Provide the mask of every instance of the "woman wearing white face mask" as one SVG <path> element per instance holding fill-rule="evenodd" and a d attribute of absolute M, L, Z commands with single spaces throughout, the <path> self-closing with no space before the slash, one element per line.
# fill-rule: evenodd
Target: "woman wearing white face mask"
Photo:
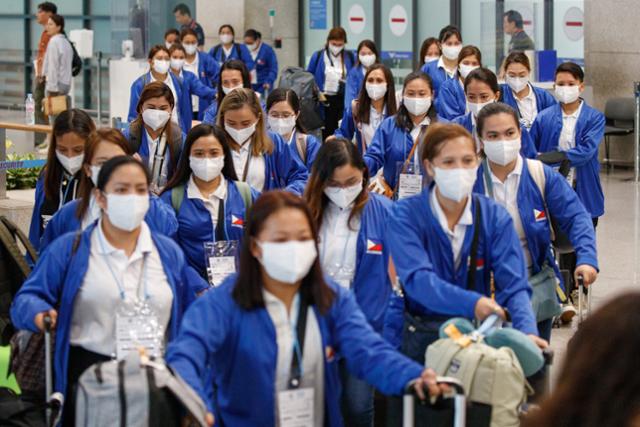
<path fill-rule="evenodd" d="M 269 45 L 263 42 L 261 33 L 254 29 L 248 29 L 244 35 L 245 44 L 248 48 L 255 63 L 255 70 L 252 74 L 252 88 L 265 97 L 269 91 L 273 89 L 278 73 L 278 61 L 274 49 Z"/>
<path fill-rule="evenodd" d="M 355 59 L 353 53 L 345 49 L 347 41 L 346 31 L 341 27 L 334 27 L 328 34 L 325 47 L 313 54 L 307 67 L 307 71 L 313 74 L 319 88 L 326 96 L 328 105 L 322 108 L 325 124 L 323 131 L 323 140 L 329 136 L 333 135 L 343 114 L 345 104 L 344 100 L 347 75 L 355 64 Z"/>
<path fill-rule="evenodd" d="M 395 115 L 397 111 L 395 88 L 392 72 L 384 64 L 374 64 L 367 70 L 364 80 L 364 84 L 357 98 L 345 110 L 340 127 L 336 131 L 335 135 L 350 140 L 356 139 L 356 145 L 363 156 L 373 139 L 374 134 L 385 118 Z"/>
<path fill-rule="evenodd" d="M 279 88 L 272 91 L 269 95 L 266 106 L 268 114 L 268 123 L 270 130 L 280 135 L 289 146 L 297 159 L 307 167 L 310 172 L 321 144 L 315 136 L 304 133 L 300 123 L 300 106 L 298 97 L 293 90 Z"/>
<path fill-rule="evenodd" d="M 529 130 L 538 113 L 543 110 L 558 103 L 554 98 L 547 90 L 533 86 L 530 82 L 530 77 L 531 67 L 528 57 L 522 52 L 512 52 L 505 60 L 504 67 L 506 75 L 505 79 L 506 83 L 501 85 L 502 101 L 512 107 L 517 111 L 520 122 Z"/>
<path fill-rule="evenodd" d="M 431 80 L 429 76 L 421 72 L 413 72 L 405 77 L 403 89 L 403 100 L 396 115 L 384 119 L 374 134 L 373 139 L 364 156 L 364 160 L 371 176 L 375 176 L 380 169 L 384 167 L 383 176 L 379 176 L 373 181 L 371 189 L 376 192 L 391 198 L 402 198 L 420 191 L 422 187 L 422 175 L 419 158 L 420 147 L 424 139 L 424 135 L 435 116 L 432 106 L 433 93 Z"/>
<path fill-rule="evenodd" d="M 235 89 L 227 95 L 221 105 L 217 120 L 218 126 L 224 129 L 230 147 L 235 172 L 239 181 L 246 182 L 259 192 L 281 188 L 291 191 L 298 194 L 302 194 L 308 177 L 307 169 L 290 148 L 279 134 L 266 131 L 265 126 L 264 113 L 257 96 L 251 89 Z"/>
<path fill-rule="evenodd" d="M 108 128 L 98 129 L 98 130 L 90 136 L 86 144 L 78 194 L 78 198 L 64 205 L 50 220 L 41 239 L 41 252 L 61 235 L 78 230 L 83 230 L 95 223 L 101 216 L 101 210 L 97 202 L 95 191 L 100 169 L 105 162 L 114 157 L 134 154 L 129 143 L 119 130 Z M 145 217 L 145 221 L 153 232 L 158 232 L 172 238 L 176 235 L 178 224 L 173 211 L 169 208 L 155 195 L 150 195 L 149 211 Z"/>
<path fill-rule="evenodd" d="M 176 214 L 179 226 L 177 240 L 184 252 L 190 265 L 203 277 L 207 278 L 208 256 L 205 246 L 216 242 L 219 246 L 226 242 L 241 243 L 248 212 L 257 193 L 246 184 L 237 180 L 227 137 L 222 129 L 204 123 L 193 128 L 187 136 L 184 154 L 181 159 L 176 172 L 160 197 Z M 212 284 L 219 285 L 220 276 L 215 276 Z M 225 256 L 235 256 L 234 252 L 227 252 Z"/>
<path fill-rule="evenodd" d="M 253 70 L 255 66 L 255 63 L 249 50 L 246 45 L 234 42 L 235 35 L 235 31 L 233 27 L 227 23 L 219 27 L 219 35 L 220 43 L 210 49 L 209 54 L 217 63 L 219 67 L 222 67 L 225 62 L 232 60 L 239 60 L 244 63 L 248 70 Z"/>
<path fill-rule="evenodd" d="M 172 121 L 180 126 L 183 131 L 190 129 L 192 119 L 191 112 L 183 110 L 178 102 L 182 96 L 182 86 L 179 80 L 174 74 L 170 72 L 171 67 L 170 54 L 168 49 L 160 45 L 155 45 L 149 52 L 148 59 L 150 70 L 146 73 L 135 80 L 131 87 L 128 121 L 131 122 L 137 118 L 138 114 L 137 108 L 141 94 L 146 86 L 154 82 L 163 82 L 171 91 L 173 98 L 176 102 L 170 111 Z"/>
<path fill-rule="evenodd" d="M 380 62 L 378 50 L 374 42 L 367 39 L 360 42 L 356 50 L 357 56 L 356 61 L 353 68 L 348 72 L 345 89 L 344 108 L 346 109 L 351 105 L 353 100 L 357 99 L 364 83 L 364 77 L 371 66 Z"/>
<path fill-rule="evenodd" d="M 555 298 L 556 280 L 563 281 L 551 250 L 551 232 L 549 215 L 555 219 L 562 230 L 566 231 L 577 253 L 578 263 L 574 276 L 582 276 L 587 286 L 596 281 L 598 265 L 594 230 L 589 215 L 561 175 L 536 160 L 525 160 L 520 154 L 521 133 L 518 117 L 513 109 L 506 105 L 498 103 L 485 107 L 478 117 L 478 130 L 486 157 L 479 169 L 474 191 L 491 197 L 508 210 L 511 216 L 522 247 L 530 281 L 534 286 L 534 294 L 538 287 L 547 289 L 546 295 L 553 295 L 551 300 L 538 299 L 535 306 L 540 337 L 550 341 L 553 316 L 560 315 L 560 307 Z"/>
<path fill-rule="evenodd" d="M 441 86 L 436 98 L 436 105 L 438 113 L 438 117 L 444 121 L 451 121 L 467 112 L 467 105 L 464 90 L 464 86 L 465 80 L 471 71 L 482 67 L 482 56 L 480 50 L 474 46 L 468 45 L 461 49 L 458 58 L 458 66 L 455 78 L 446 80 Z"/>
<path fill-rule="evenodd" d="M 184 320 L 180 335 L 172 344 L 168 352 L 167 361 L 200 395 L 215 412 L 218 424 L 246 427 L 259 425 L 267 427 L 281 425 L 282 421 L 294 415 L 308 426 L 342 426 L 343 422 L 340 412 L 337 358 L 343 357 L 352 374 L 368 382 L 385 394 L 399 394 L 412 379 L 418 379 L 416 386 L 423 396 L 425 384 L 433 396 L 439 394 L 434 373 L 398 354 L 368 325 L 352 293 L 331 282 L 326 284 L 317 255 L 317 233 L 310 213 L 303 199 L 282 191 L 274 191 L 262 195 L 253 206 L 240 257 L 239 273 L 227 279 L 223 285 L 207 293 L 196 302 Z M 213 387 L 202 380 L 212 371 L 216 396 L 206 393 Z"/>
<path fill-rule="evenodd" d="M 439 41 L 433 37 L 427 37 L 423 42 L 421 46 L 419 56 L 421 71 L 426 72 L 422 67 L 431 62 L 438 61 L 442 53 Z"/>
<path fill-rule="evenodd" d="M 433 82 L 434 91 L 438 96 L 441 84 L 450 79 L 454 79 L 457 73 L 458 65 L 458 57 L 462 48 L 462 37 L 460 31 L 456 26 L 449 25 L 441 29 L 437 42 L 440 52 L 435 60 L 427 61 L 427 53 L 420 56 L 424 56 L 425 63 L 422 67 L 421 70 L 430 76 Z"/>
<path fill-rule="evenodd" d="M 171 119 L 170 112 L 174 107 L 174 99 L 172 93 L 167 86 L 159 82 L 155 82 L 147 85 L 142 92 L 136 109 L 138 116 L 123 133 L 125 137 L 129 142 L 134 152 L 139 154 L 142 160 L 148 167 L 151 172 L 151 188 L 154 193 L 158 194 L 173 174 L 182 151 L 183 142 L 185 136 Z"/>
<path fill-rule="evenodd" d="M 99 222 L 80 233 L 69 233 L 52 243 L 16 296 L 11 311 L 13 325 L 36 332 L 43 330 L 43 316 L 49 315 L 56 330 L 55 350 L 54 391 L 65 394 L 62 426 L 74 426 L 74 411 L 77 380 L 84 370 L 95 363 L 125 356 L 130 335 L 116 332 L 118 322 L 131 322 L 131 315 L 137 315 L 136 324 L 141 328 L 155 327 L 155 338 L 144 344 L 150 354 L 162 355 L 167 343 L 176 336 L 184 310 L 207 285 L 190 273 L 181 250 L 171 239 L 151 232 L 143 220 L 149 205 L 149 177 L 143 164 L 129 156 L 120 156 L 111 159 L 101 167 L 97 188 L 97 201 L 104 214 Z M 140 303 L 142 310 L 136 309 Z"/>
<path fill-rule="evenodd" d="M 391 201 L 378 195 L 369 193 L 367 189 L 368 173 L 361 155 L 351 142 L 343 138 L 335 138 L 323 143 L 305 193 L 305 197 L 319 232 L 320 259 L 324 272 L 338 284 L 353 291 L 359 306 L 370 324 L 378 333 L 382 332 L 383 320 L 389 296 L 392 288 L 389 273 L 390 260 L 385 237 L 385 233 Z M 373 422 L 373 388 L 349 373 L 345 363 L 341 360 L 340 371 L 343 387 L 343 416 L 347 426 L 371 426 Z"/>
<path fill-rule="evenodd" d="M 70 109 L 59 114 L 54 123 L 47 156 L 47 162 L 36 182 L 35 201 L 29 231 L 29 240 L 37 251 L 40 246 L 41 238 L 48 223 L 54 214 L 65 204 L 78 197 L 79 188 L 80 172 L 84 157 L 85 145 L 90 136 L 95 130 L 95 124 L 88 114 L 79 109 Z"/>

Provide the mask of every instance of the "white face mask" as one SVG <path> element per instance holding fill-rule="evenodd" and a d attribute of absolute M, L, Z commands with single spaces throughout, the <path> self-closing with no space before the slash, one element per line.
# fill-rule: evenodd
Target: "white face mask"
<path fill-rule="evenodd" d="M 577 85 L 575 86 L 556 86 L 554 91 L 556 97 L 559 102 L 565 104 L 569 104 L 575 102 L 579 97 L 580 93 L 580 89 Z"/>
<path fill-rule="evenodd" d="M 232 91 L 236 89 L 242 89 L 243 87 L 243 85 L 237 85 L 239 86 L 228 87 L 222 86 L 223 93 L 226 95 L 227 95 Z"/>
<path fill-rule="evenodd" d="M 415 98 L 403 97 L 403 103 L 409 112 L 414 115 L 417 116 L 424 114 L 428 111 L 431 105 L 431 97 L 423 98 Z"/>
<path fill-rule="evenodd" d="M 246 44 L 247 48 L 251 51 L 252 51 L 256 50 L 257 46 L 257 43 L 252 43 L 254 44 Z"/>
<path fill-rule="evenodd" d="M 471 72 L 472 71 L 478 68 L 481 68 L 478 66 L 474 66 L 470 65 L 460 64 L 459 67 L 459 72 L 462 78 L 465 79 Z"/>
<path fill-rule="evenodd" d="M 224 165 L 224 156 L 220 156 L 212 158 L 201 158 L 190 156 L 189 158 L 191 171 L 197 178 L 203 181 L 208 182 L 212 181 L 220 175 Z"/>
<path fill-rule="evenodd" d="M 371 100 L 375 101 L 380 99 L 386 95 L 387 89 L 387 83 L 379 84 L 366 83 L 365 86 L 368 95 Z"/>
<path fill-rule="evenodd" d="M 170 61 L 170 65 L 172 69 L 177 71 L 182 70 L 183 67 L 185 63 L 185 60 L 183 59 L 173 59 L 173 57 Z"/>
<path fill-rule="evenodd" d="M 335 56 L 337 56 L 344 48 L 344 46 L 337 46 L 330 44 L 329 47 L 330 52 Z"/>
<path fill-rule="evenodd" d="M 235 142 L 242 145 L 255 133 L 257 122 L 246 128 L 236 129 L 226 124 L 225 125 L 225 129 Z"/>
<path fill-rule="evenodd" d="M 81 168 L 84 160 L 84 153 L 77 155 L 73 157 L 68 157 L 62 154 L 56 150 L 56 156 L 58 160 L 66 171 L 71 175 L 75 175 Z"/>
<path fill-rule="evenodd" d="M 277 133 L 282 136 L 289 135 L 293 130 L 296 124 L 296 117 L 294 116 L 287 118 L 276 118 L 269 116 L 268 119 L 268 123 L 271 130 Z"/>
<path fill-rule="evenodd" d="M 170 112 L 161 110 L 153 109 L 147 109 L 142 112 L 142 116 L 144 124 L 148 125 L 155 131 L 156 131 L 164 127 L 169 120 L 171 115 Z"/>
<path fill-rule="evenodd" d="M 362 192 L 363 188 L 362 182 L 361 182 L 352 186 L 343 188 L 341 187 L 327 187 L 324 189 L 324 193 L 330 200 L 332 202 L 340 208 L 344 209 L 351 205 L 361 192 Z"/>
<path fill-rule="evenodd" d="M 511 77 L 507 75 L 505 80 L 507 84 L 513 91 L 517 93 L 523 90 L 527 85 L 529 81 L 529 77 Z"/>
<path fill-rule="evenodd" d="M 369 67 L 375 63 L 376 57 L 376 56 L 372 54 L 370 55 L 359 55 L 359 62 L 365 67 Z"/>
<path fill-rule="evenodd" d="M 428 55 L 424 57 L 425 64 L 428 63 L 436 61 L 438 61 L 440 57 L 438 56 L 428 56 Z"/>
<path fill-rule="evenodd" d="M 442 50 L 443 54 L 447 59 L 451 60 L 455 60 L 458 58 L 459 54 L 462 49 L 462 45 L 461 44 L 459 45 L 452 46 L 444 45 L 442 46 Z"/>
<path fill-rule="evenodd" d="M 221 34 L 219 37 L 221 42 L 224 44 L 227 44 L 232 43 L 233 39 L 233 35 L 227 34 Z"/>
<path fill-rule="evenodd" d="M 495 102 L 496 101 L 492 100 L 484 103 L 472 103 L 467 101 L 467 108 L 473 115 L 476 119 L 478 115 L 481 110 L 486 106 Z"/>
<path fill-rule="evenodd" d="M 489 141 L 483 140 L 484 152 L 487 157 L 491 162 L 504 166 L 514 161 L 518 157 L 521 146 L 521 139 L 519 138 L 512 140 L 501 140 Z"/>
<path fill-rule="evenodd" d="M 165 47 L 168 49 L 170 49 L 173 45 L 174 44 L 166 41 L 165 42 Z"/>
<path fill-rule="evenodd" d="M 195 44 L 183 44 L 183 46 L 187 55 L 192 55 L 196 53 L 197 49 L 197 45 Z"/>
<path fill-rule="evenodd" d="M 153 62 L 153 67 L 154 71 L 160 74 L 165 74 L 169 71 L 170 65 L 170 61 L 166 60 L 162 60 L 154 59 Z"/>
<path fill-rule="evenodd" d="M 101 165 L 92 165 L 90 166 L 91 174 L 91 180 L 93 183 L 94 187 L 98 187 L 98 182 L 99 174 L 101 169 Z"/>
<path fill-rule="evenodd" d="M 139 227 L 143 220 L 149 208 L 149 195 L 128 194 L 124 195 L 114 194 L 106 194 L 107 202 L 107 206 L 106 213 L 112 225 L 119 229 L 127 231 L 132 231 Z"/>
<path fill-rule="evenodd" d="M 434 167 L 435 174 L 434 179 L 442 196 L 453 201 L 459 202 L 467 196 L 471 194 L 473 187 L 477 177 L 477 167 L 468 168 L 443 169 L 436 167 Z"/>
<path fill-rule="evenodd" d="M 307 240 L 305 241 L 267 242 L 257 242 L 262 250 L 262 256 L 259 260 L 266 272 L 271 278 L 280 282 L 293 285 L 306 276 L 309 272 L 317 257 L 317 252 L 315 240 Z"/>

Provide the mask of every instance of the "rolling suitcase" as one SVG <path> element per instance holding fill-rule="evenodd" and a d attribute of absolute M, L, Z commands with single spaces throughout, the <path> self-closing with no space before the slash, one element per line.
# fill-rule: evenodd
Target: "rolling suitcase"
<path fill-rule="evenodd" d="M 582 323 L 585 317 L 584 314 L 584 302 L 583 300 L 586 296 L 586 317 L 590 316 L 591 312 L 591 297 L 592 293 L 590 289 L 584 285 L 584 281 L 582 277 L 583 276 L 579 276 L 577 281 L 578 283 L 578 326 Z"/>
<path fill-rule="evenodd" d="M 415 394 L 415 390 L 410 385 L 403 396 L 403 427 L 464 427 L 473 424 L 467 424 L 467 403 L 462 383 L 458 380 L 454 378 L 444 377 L 437 377 L 438 384 L 445 384 L 450 386 L 453 394 L 449 397 L 440 397 L 433 403 L 429 400 L 422 401 Z"/>

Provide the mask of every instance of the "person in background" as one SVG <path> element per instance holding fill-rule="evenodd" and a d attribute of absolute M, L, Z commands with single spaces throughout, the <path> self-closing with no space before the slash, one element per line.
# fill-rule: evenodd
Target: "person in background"
<path fill-rule="evenodd" d="M 578 259 L 574 277 L 582 276 L 587 287 L 597 279 L 598 267 L 595 233 L 589 216 L 575 193 L 568 185 L 562 176 L 537 160 L 524 159 L 520 149 L 523 133 L 514 108 L 502 103 L 494 103 L 484 107 L 477 116 L 477 128 L 485 157 L 478 170 L 474 191 L 488 196 L 507 209 L 512 218 L 522 248 L 530 282 L 543 286 L 550 286 L 555 296 L 556 281 L 562 283 L 562 276 L 552 252 L 550 217 L 554 218 L 561 230 L 567 234 L 577 254 Z M 541 338 L 550 341 L 553 316 L 549 310 L 537 313 L 538 331 Z"/>
<path fill-rule="evenodd" d="M 165 32 L 164 37 L 165 46 L 168 50 L 169 49 L 175 44 L 180 42 L 180 33 L 177 29 L 173 28 L 170 28 Z"/>
<path fill-rule="evenodd" d="M 363 86 L 364 81 L 364 77 L 370 67 L 375 64 L 380 62 L 378 50 L 374 42 L 367 39 L 360 42 L 357 48 L 356 53 L 357 55 L 355 64 L 348 73 L 345 87 L 344 108 L 347 109 L 351 104 L 353 100 L 357 98 Z"/>
<path fill-rule="evenodd" d="M 363 156 L 371 144 L 376 131 L 385 118 L 396 115 L 397 109 L 395 87 L 392 73 L 388 67 L 383 64 L 374 64 L 368 69 L 364 78 L 365 85 L 360 91 L 357 98 L 346 108 L 340 126 L 336 131 L 335 135 L 350 140 L 355 136 L 356 140 L 356 145 Z"/>
<path fill-rule="evenodd" d="M 225 96 L 233 90 L 240 88 L 251 88 L 250 77 L 249 71 L 243 62 L 239 60 L 231 60 L 223 64 L 218 75 L 216 97 L 208 108 L 204 112 L 202 122 L 207 124 L 214 125 L 216 121 L 218 110 Z"/>
<path fill-rule="evenodd" d="M 431 62 L 438 61 L 442 55 L 442 51 L 439 42 L 439 40 L 434 37 L 427 37 L 423 42 L 420 49 L 419 58 L 421 68 L 427 64 Z M 423 69 L 425 73 L 426 71 Z"/>
<path fill-rule="evenodd" d="M 45 77 L 43 73 L 44 59 L 48 44 L 51 37 L 46 27 L 50 17 L 57 13 L 57 6 L 51 2 L 43 2 L 38 5 L 36 16 L 37 21 L 43 28 L 38 45 L 37 55 L 34 65 L 35 84 L 33 93 L 35 104 L 35 124 L 48 124 L 48 121 L 43 112 L 43 100 L 45 96 Z M 42 142 L 46 139 L 44 134 L 36 133 L 35 136 L 37 144 Z"/>
<path fill-rule="evenodd" d="M 347 40 L 346 31 L 341 27 L 335 27 L 329 31 L 325 47 L 312 55 L 307 70 L 314 75 L 316 83 L 321 92 L 325 95 L 328 105 L 321 108 L 325 124 L 323 130 L 323 140 L 334 133 L 343 114 L 346 80 L 348 74 L 355 62 L 352 52 L 344 50 Z"/>
<path fill-rule="evenodd" d="M 523 52 L 512 52 L 506 59 L 504 65 L 506 83 L 501 85 L 502 102 L 512 106 L 517 112 L 519 117 L 520 123 L 530 130 L 537 115 L 541 111 L 556 104 L 556 100 L 547 90 L 533 86 L 530 82 L 530 78 L 531 68 L 529 59 Z"/>
<path fill-rule="evenodd" d="M 151 231 L 144 219 L 149 207 L 149 176 L 142 162 L 128 156 L 119 156 L 111 159 L 103 165 L 99 175 L 96 196 L 98 204 L 103 212 L 99 221 L 81 233 L 69 233 L 57 239 L 41 257 L 32 273 L 17 293 L 11 307 L 11 319 L 16 328 L 39 332 L 43 331 L 44 316 L 48 315 L 56 332 L 54 374 L 54 391 L 64 394 L 62 427 L 75 426 L 75 410 L 77 383 L 81 374 L 93 364 L 110 360 L 115 356 L 119 359 L 126 357 L 126 352 L 121 343 L 131 337 L 123 337 L 116 331 L 119 319 L 131 323 L 133 307 L 141 303 L 146 307 L 136 314 L 135 322 L 141 327 L 155 327 L 157 340 L 147 352 L 161 358 L 167 345 L 176 336 L 185 310 L 206 287 L 206 282 L 197 280 L 186 264 L 183 253 L 175 242 L 167 237 Z"/>
<path fill-rule="evenodd" d="M 508 53 L 516 52 L 517 51 L 521 52 L 529 50 L 535 50 L 535 45 L 533 41 L 524 30 L 524 22 L 521 14 L 517 11 L 513 10 L 509 10 L 503 14 L 503 32 L 511 37 L 508 47 Z"/>
<path fill-rule="evenodd" d="M 436 98 L 436 105 L 439 118 L 445 121 L 451 121 L 457 117 L 464 115 L 467 111 L 467 104 L 464 89 L 464 83 L 467 76 L 474 70 L 482 67 L 482 58 L 480 50 L 474 46 L 465 46 L 460 52 L 458 60 L 458 70 L 455 78 L 446 80 L 441 86 L 440 91 Z"/>
<path fill-rule="evenodd" d="M 324 143 L 320 150 L 305 192 L 305 197 L 320 236 L 319 257 L 324 272 L 336 283 L 353 291 L 357 302 L 372 328 L 378 333 L 382 332 L 384 316 L 392 287 L 389 273 L 390 259 L 385 234 L 391 203 L 388 199 L 368 192 L 368 173 L 360 152 L 351 142 L 343 138 L 333 138 Z M 339 368 L 343 389 L 342 398 L 343 416 L 346 426 L 372 426 L 374 417 L 374 389 L 364 381 L 349 373 L 345 360 L 340 360 Z"/>
<path fill-rule="evenodd" d="M 46 97 L 63 95 L 67 96 L 67 108 L 71 108 L 70 98 L 68 95 L 71 89 L 72 79 L 73 48 L 64 31 L 65 21 L 61 15 L 56 14 L 52 14 L 47 22 L 46 29 L 50 37 L 45 54 L 42 72 L 45 79 L 45 93 Z M 53 124 L 54 116 L 50 116 L 50 120 Z"/>
<path fill-rule="evenodd" d="M 343 358 L 350 373 L 372 385 L 385 394 L 402 394 L 406 386 L 413 385 L 421 398 L 425 398 L 425 388 L 433 397 L 443 392 L 437 385 L 434 371 L 401 356 L 371 328 L 358 306 L 353 293 L 324 278 L 318 256 L 316 228 L 306 203 L 298 197 L 282 190 L 263 194 L 253 206 L 240 256 L 239 273 L 229 277 L 221 286 L 206 293 L 194 303 L 184 318 L 178 338 L 173 341 L 167 353 L 167 362 L 205 400 L 210 411 L 209 423 L 244 427 L 281 425 L 282 420 L 294 414 L 304 416 L 305 426 L 342 426 L 337 358 Z M 285 402 L 295 396 L 297 408 L 307 409 L 301 414 Z M 213 388 L 203 379 L 210 378 L 209 372 L 213 373 L 214 394 L 207 392 Z"/>
<path fill-rule="evenodd" d="M 218 127 L 201 124 L 194 127 L 187 136 L 183 155 L 175 173 L 163 191 L 161 198 L 177 217 L 179 226 L 177 240 L 184 252 L 188 262 L 202 277 L 207 278 L 207 256 L 204 244 L 213 242 L 234 241 L 241 243 L 249 210 L 258 193 L 243 182 L 239 182 L 235 171 L 230 147 L 224 131 Z"/>
<path fill-rule="evenodd" d="M 434 91 L 438 97 L 441 86 L 445 81 L 456 77 L 458 68 L 458 57 L 462 48 L 462 37 L 460 31 L 457 27 L 449 25 L 441 29 L 439 36 L 439 47 L 443 54 L 435 61 L 427 62 L 426 59 L 421 57 L 421 60 L 425 60 L 425 63 L 420 70 L 429 75 L 433 81 Z"/>
<path fill-rule="evenodd" d="M 202 84 L 213 89 L 216 89 L 220 67 L 218 66 L 217 62 L 212 59 L 210 55 L 198 50 L 197 39 L 197 34 L 192 29 L 186 28 L 180 34 L 180 41 L 185 51 L 186 56 L 185 58 L 184 69 L 191 72 L 197 76 Z M 202 120 L 206 109 L 211 105 L 211 100 L 196 96 L 192 96 L 192 108 L 194 120 Z"/>
<path fill-rule="evenodd" d="M 173 11 L 176 21 L 181 26 L 180 31 L 187 29 L 194 31 L 196 35 L 198 48 L 201 50 L 204 48 L 205 40 L 205 35 L 202 26 L 193 19 L 189 8 L 185 3 L 181 3 L 176 5 Z"/>
<path fill-rule="evenodd" d="M 151 173 L 151 191 L 155 194 L 159 194 L 162 189 L 173 175 L 182 152 L 184 134 L 181 130 L 171 119 L 171 112 L 174 108 L 175 102 L 172 91 L 166 84 L 159 82 L 154 82 L 145 86 L 139 98 L 136 108 L 136 117 L 123 133 L 131 145 L 132 151 L 139 154 L 144 164 L 148 166 Z"/>
<path fill-rule="evenodd" d="M 259 192 L 263 192 L 274 189 L 286 189 L 296 194 L 302 194 L 308 177 L 307 168 L 297 158 L 280 135 L 266 130 L 265 115 L 256 93 L 251 89 L 238 88 L 232 91 L 223 99 L 217 119 L 217 125 L 225 130 L 226 138 L 229 143 L 235 172 L 239 181 L 248 183 L 253 188 Z"/>
<path fill-rule="evenodd" d="M 219 35 L 220 43 L 210 49 L 209 54 L 218 64 L 221 68 L 226 61 L 235 60 L 243 61 L 248 70 L 254 70 L 255 66 L 255 63 L 251 54 L 247 46 L 246 45 L 234 42 L 235 34 L 234 28 L 230 24 L 225 24 L 220 26 L 218 34 Z"/>
<path fill-rule="evenodd" d="M 90 136 L 96 129 L 94 122 L 87 113 L 79 109 L 70 109 L 59 114 L 54 122 L 47 155 L 47 162 L 36 182 L 35 201 L 29 231 L 29 240 L 35 249 L 39 251 L 41 238 L 48 223 L 54 214 L 65 204 L 79 196 L 79 182 L 82 174 L 81 169 L 84 157 L 85 146 Z"/>
<path fill-rule="evenodd" d="M 299 161 L 305 165 L 309 172 L 311 171 L 318 151 L 321 145 L 315 136 L 311 135 L 305 134 L 300 124 L 300 105 L 298 95 L 291 89 L 285 89 L 279 88 L 272 91 L 267 99 L 266 108 L 268 116 L 268 124 L 271 131 L 279 134 L 282 138 L 289 146 Z"/>
<path fill-rule="evenodd" d="M 254 29 L 248 29 L 244 35 L 244 42 L 248 49 L 255 64 L 255 68 L 251 72 L 251 81 L 253 89 L 264 97 L 273 89 L 278 73 L 278 61 L 274 49 L 269 45 L 262 41 L 262 34 Z"/>
<path fill-rule="evenodd" d="M 120 131 L 110 128 L 102 128 L 93 133 L 86 144 L 78 194 L 78 198 L 62 206 L 49 222 L 44 232 L 41 242 L 41 251 L 63 234 L 80 230 L 84 230 L 96 222 L 101 216 L 101 210 L 97 202 L 96 192 L 98 177 L 103 164 L 113 157 L 134 154 L 129 143 L 124 137 Z M 176 218 L 172 210 L 159 200 L 157 196 L 150 193 L 149 210 L 145 217 L 145 221 L 152 232 L 157 232 L 174 239 L 177 233 L 178 225 Z"/>

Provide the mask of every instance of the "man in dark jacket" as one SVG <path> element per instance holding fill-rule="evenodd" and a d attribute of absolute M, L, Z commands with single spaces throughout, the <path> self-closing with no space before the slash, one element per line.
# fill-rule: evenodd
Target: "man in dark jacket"
<path fill-rule="evenodd" d="M 508 10 L 503 16 L 503 27 L 504 33 L 511 36 L 511 39 L 508 46 L 508 53 L 515 51 L 535 50 L 535 46 L 533 41 L 526 33 L 523 29 L 524 24 L 522 16 L 520 13 L 514 10 Z"/>

